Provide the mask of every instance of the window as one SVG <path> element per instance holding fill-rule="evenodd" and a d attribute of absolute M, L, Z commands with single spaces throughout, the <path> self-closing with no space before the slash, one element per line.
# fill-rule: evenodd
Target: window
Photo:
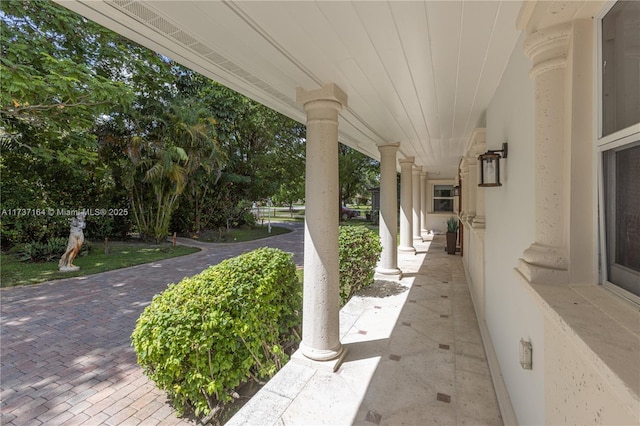
<path fill-rule="evenodd" d="M 640 2 L 630 1 L 617 1 L 601 18 L 599 30 L 600 89 L 599 104 L 600 118 L 599 137 L 596 143 L 601 160 L 600 230 L 603 283 L 617 290 L 622 289 L 622 294 L 640 304 L 640 287 Z"/>
<path fill-rule="evenodd" d="M 602 115 L 602 135 L 608 135 L 637 123 L 640 115 L 640 2 L 632 1 L 618 1 L 602 19 Z"/>
<path fill-rule="evenodd" d="M 640 295 L 640 141 L 633 144 L 604 152 L 603 170 L 604 178 L 605 227 L 606 239 L 607 276 L 609 281 L 636 295 Z"/>
<path fill-rule="evenodd" d="M 453 212 L 454 204 L 453 185 L 434 185 L 433 190 L 433 212 Z"/>

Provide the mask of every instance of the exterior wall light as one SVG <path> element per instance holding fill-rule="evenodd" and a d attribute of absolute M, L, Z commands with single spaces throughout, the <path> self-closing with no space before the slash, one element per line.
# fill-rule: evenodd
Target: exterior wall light
<path fill-rule="evenodd" d="M 455 196 L 459 196 L 460 194 L 460 188 L 462 188 L 458 185 L 457 185 L 453 187 L 453 195 Z"/>
<path fill-rule="evenodd" d="M 502 186 L 500 179 L 500 159 L 502 158 L 507 159 L 508 145 L 505 141 L 502 145 L 502 150 L 489 150 L 485 153 L 480 155 L 478 159 L 480 162 L 479 168 L 480 176 L 478 187 L 491 187 Z"/>

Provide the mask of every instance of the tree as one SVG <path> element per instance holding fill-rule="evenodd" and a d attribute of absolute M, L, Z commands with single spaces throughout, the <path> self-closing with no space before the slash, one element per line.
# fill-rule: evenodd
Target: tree
<path fill-rule="evenodd" d="M 207 227 L 224 225 L 241 217 L 250 201 L 273 196 L 280 188 L 289 197 L 298 196 L 304 177 L 304 159 L 300 152 L 304 142 L 304 126 L 120 36 L 52 2 L 41 0 L 0 1 L 0 83 L 2 87 L 0 94 L 0 178 L 2 182 L 2 208 L 58 208 L 127 207 L 141 234 L 149 239 L 162 239 L 177 208 L 180 212 L 171 225 L 184 230 L 197 231 Z M 64 231 L 67 218 L 12 218 L 2 217 L 2 242 L 40 241 Z M 123 218 L 100 218 L 100 222 L 88 218 L 87 235 L 111 236 L 114 231 L 123 236 L 129 231 L 130 221 Z"/>
<path fill-rule="evenodd" d="M 370 187 L 379 185 L 379 162 L 345 145 L 339 144 L 339 164 L 340 200 L 343 206 L 350 200 L 366 192 Z"/>
<path fill-rule="evenodd" d="M 0 174 L 3 208 L 42 208 L 61 209 L 124 207 L 121 203 L 127 201 L 114 170 L 101 160 L 94 127 L 101 117 L 122 114 L 132 103 L 136 90 L 131 77 L 152 67 L 161 67 L 162 58 L 52 2 L 24 0 L 0 2 L 0 86 L 0 146 L 2 153 L 0 160 Z M 68 231 L 66 217 L 55 216 L 3 216 L 2 221 L 2 241 L 10 245 L 30 241 L 41 241 Z M 97 230 L 104 234 L 115 231 L 126 233 L 128 225 L 126 218 L 92 217 L 87 222 L 88 235 Z"/>
<path fill-rule="evenodd" d="M 130 193 L 130 201 L 135 222 L 142 238 L 161 241 L 167 237 L 171 217 L 184 190 L 189 187 L 197 202 L 205 190 L 202 179 L 192 179 L 194 175 L 206 176 L 219 173 L 223 163 L 223 156 L 218 147 L 215 130 L 215 122 L 206 109 L 201 107 L 193 98 L 174 97 L 172 100 L 166 93 L 162 101 L 153 100 L 137 106 L 135 112 L 118 121 L 111 120 L 103 126 L 103 140 L 105 144 L 119 145 L 131 167 L 122 167 L 121 172 L 125 175 L 124 183 Z M 165 106 L 165 110 L 151 104 L 159 101 Z"/>
<path fill-rule="evenodd" d="M 174 221 L 174 226 L 183 231 L 198 232 L 206 227 L 227 227 L 234 223 L 241 224 L 253 201 L 273 196 L 282 188 L 286 191 L 298 191 L 295 199 L 304 198 L 304 126 L 227 88 L 195 74 L 188 85 L 205 107 L 215 118 L 217 139 L 225 160 L 224 167 L 216 174 L 206 175 L 202 172 L 193 175 L 200 182 L 197 186 L 203 195 L 199 202 L 195 202 L 195 192 L 187 189 L 178 209 L 180 213 Z"/>
<path fill-rule="evenodd" d="M 96 161 L 95 140 L 90 131 L 97 116 L 130 104 L 134 93 L 127 83 L 128 58 L 145 51 L 125 39 L 51 2 L 24 0 L 2 2 L 0 17 L 2 28 L 0 35 L 1 50 L 0 63 L 0 124 L 6 144 L 25 146 L 35 154 L 47 159 L 55 158 L 72 163 L 79 161 Z M 54 149 L 47 144 L 62 139 L 62 149 Z"/>

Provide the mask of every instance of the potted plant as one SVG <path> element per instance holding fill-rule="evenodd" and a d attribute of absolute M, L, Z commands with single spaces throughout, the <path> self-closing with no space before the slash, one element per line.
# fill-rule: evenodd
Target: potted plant
<path fill-rule="evenodd" d="M 446 221 L 447 227 L 446 239 L 447 243 L 447 250 L 448 254 L 455 254 L 456 250 L 457 242 L 457 233 L 459 224 L 458 219 L 452 216 Z"/>

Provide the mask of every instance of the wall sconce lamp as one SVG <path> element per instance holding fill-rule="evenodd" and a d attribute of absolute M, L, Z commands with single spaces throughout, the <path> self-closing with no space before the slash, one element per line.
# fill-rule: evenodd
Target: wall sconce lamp
<path fill-rule="evenodd" d="M 485 153 L 480 155 L 478 159 L 480 162 L 480 180 L 478 186 L 481 187 L 491 187 L 502 186 L 500 179 L 500 159 L 502 158 L 507 159 L 508 145 L 505 141 L 502 145 L 502 150 L 489 150 Z"/>
<path fill-rule="evenodd" d="M 453 187 L 453 194 L 454 196 L 458 196 L 460 195 L 460 191 L 461 187 L 458 185 L 457 185 Z"/>

